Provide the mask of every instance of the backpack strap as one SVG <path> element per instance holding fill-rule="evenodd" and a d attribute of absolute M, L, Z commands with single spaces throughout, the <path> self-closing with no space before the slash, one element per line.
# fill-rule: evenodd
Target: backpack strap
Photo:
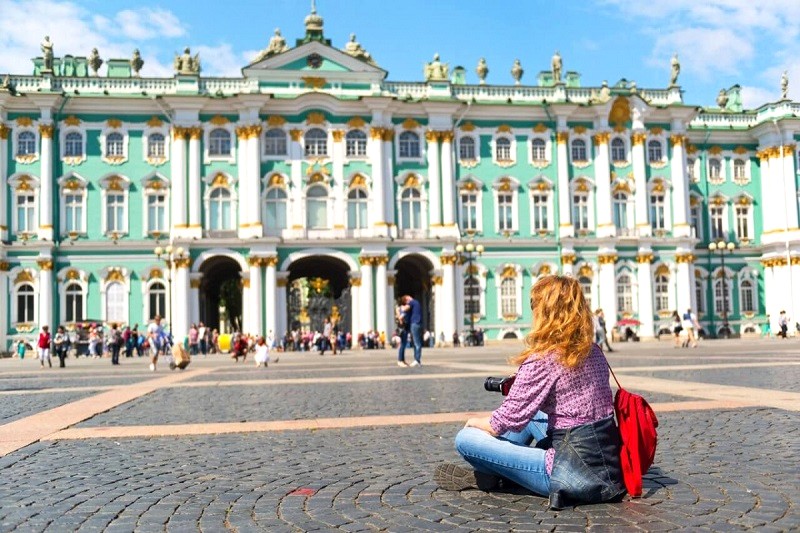
<path fill-rule="evenodd" d="M 606 357 L 606 362 L 608 367 L 610 371 L 612 376 L 618 387 L 618 389 L 622 389 L 622 388 L 618 380 L 615 375 L 613 370 L 608 362 L 607 358 Z"/>

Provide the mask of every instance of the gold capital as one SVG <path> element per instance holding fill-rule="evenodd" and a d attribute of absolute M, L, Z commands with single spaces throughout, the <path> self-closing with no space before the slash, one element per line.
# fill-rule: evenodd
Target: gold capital
<path fill-rule="evenodd" d="M 442 255 L 440 258 L 441 264 L 444 266 L 454 265 L 455 264 L 457 260 L 457 256 L 455 255 Z"/>
<path fill-rule="evenodd" d="M 269 256 L 263 258 L 263 262 L 264 266 L 269 267 L 276 267 L 278 263 L 278 256 Z"/>
<path fill-rule="evenodd" d="M 426 140 L 429 142 L 438 142 L 438 141 L 440 137 L 440 132 L 433 130 L 428 130 L 425 134 Z"/>
<path fill-rule="evenodd" d="M 636 133 L 631 134 L 631 139 L 634 146 L 643 145 L 646 139 L 646 133 L 640 132 Z"/>
<path fill-rule="evenodd" d="M 376 140 L 381 140 L 383 137 L 384 132 L 385 128 L 376 127 L 372 127 L 370 130 L 370 135 L 371 139 Z"/>
<path fill-rule="evenodd" d="M 191 262 L 192 262 L 191 258 L 185 257 L 187 258 L 177 258 L 174 260 L 174 264 L 176 268 L 188 268 L 191 266 Z"/>
<path fill-rule="evenodd" d="M 434 285 L 442 285 L 443 283 L 443 277 L 438 275 L 435 275 L 431 277 L 431 280 Z"/>
<path fill-rule="evenodd" d="M 444 143 L 452 143 L 452 142 L 454 138 L 454 133 L 453 131 L 445 130 L 446 131 L 441 131 L 439 132 L 441 140 Z"/>
<path fill-rule="evenodd" d="M 390 142 L 393 140 L 394 136 L 394 130 L 389 128 L 385 128 L 382 135 L 382 140 L 385 142 Z"/>
<path fill-rule="evenodd" d="M 52 139 L 54 130 L 54 125 L 50 124 L 39 124 L 39 131 L 42 138 Z"/>
<path fill-rule="evenodd" d="M 606 254 L 598 256 L 598 260 L 601 265 L 608 264 L 612 264 L 612 265 L 617 261 L 618 257 L 616 254 Z"/>
<path fill-rule="evenodd" d="M 362 266 L 371 266 L 372 264 L 372 257 L 368 256 L 360 256 L 359 259 L 359 264 Z"/>
<path fill-rule="evenodd" d="M 598 146 L 608 144 L 610 137 L 610 132 L 599 132 L 593 136 L 594 143 Z"/>
<path fill-rule="evenodd" d="M 40 270 L 45 271 L 49 271 L 53 270 L 53 260 L 51 259 L 40 259 L 36 261 L 36 262 L 40 269 Z"/>
<path fill-rule="evenodd" d="M 332 137 L 334 142 L 340 142 L 343 140 L 344 134 L 344 130 L 333 130 L 331 131 Z"/>
<path fill-rule="evenodd" d="M 262 258 L 257 256 L 249 256 L 247 260 L 248 265 L 251 267 L 260 267 L 262 263 Z"/>
<path fill-rule="evenodd" d="M 7 139 L 10 132 L 10 128 L 7 125 L 0 123 L 0 138 L 1 140 L 5 140 Z"/>
<path fill-rule="evenodd" d="M 556 137 L 558 145 L 559 144 L 566 144 L 569 138 L 569 133 L 566 131 L 559 131 L 561 132 L 557 132 Z"/>
<path fill-rule="evenodd" d="M 653 262 L 654 260 L 654 254 L 650 253 L 641 253 L 636 256 L 637 263 L 643 264 L 647 263 L 648 264 Z"/>
<path fill-rule="evenodd" d="M 574 265 L 577 259 L 577 255 L 575 254 L 566 254 L 562 255 L 561 260 L 562 265 Z"/>
<path fill-rule="evenodd" d="M 195 289 L 199 289 L 201 285 L 201 279 L 191 279 L 190 282 L 190 288 Z"/>
<path fill-rule="evenodd" d="M 683 146 L 686 140 L 686 136 L 684 135 L 679 134 L 675 134 L 670 137 L 670 140 L 672 144 L 672 146 Z"/>
<path fill-rule="evenodd" d="M 292 129 L 289 131 L 292 141 L 298 142 L 302 139 L 303 135 L 303 130 L 299 129 Z"/>
<path fill-rule="evenodd" d="M 9 270 L 10 268 L 10 263 L 6 261 L 0 261 L 0 272 L 5 272 Z"/>
<path fill-rule="evenodd" d="M 675 259 L 677 263 L 692 263 L 694 262 L 696 258 L 693 254 L 689 253 L 683 253 L 681 254 L 676 254 Z"/>

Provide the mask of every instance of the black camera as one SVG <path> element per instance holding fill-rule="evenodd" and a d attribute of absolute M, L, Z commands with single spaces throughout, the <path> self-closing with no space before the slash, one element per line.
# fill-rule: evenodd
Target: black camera
<path fill-rule="evenodd" d="M 504 378 L 492 377 L 486 378 L 484 385 L 485 391 L 496 392 L 500 392 L 503 396 L 507 395 L 515 380 L 515 374 Z"/>

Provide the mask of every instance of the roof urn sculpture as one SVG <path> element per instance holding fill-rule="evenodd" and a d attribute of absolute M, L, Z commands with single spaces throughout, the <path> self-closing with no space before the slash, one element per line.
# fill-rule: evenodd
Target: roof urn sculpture
<path fill-rule="evenodd" d="M 678 78 L 680 71 L 680 64 L 677 53 L 675 53 L 672 58 L 671 61 L 670 87 L 676 86 Z"/>
<path fill-rule="evenodd" d="M 44 40 L 42 41 L 40 46 L 43 56 L 43 72 L 53 72 L 53 43 L 50 39 L 49 36 L 45 36 Z"/>
<path fill-rule="evenodd" d="M 197 54 L 192 58 L 189 47 L 187 47 L 181 55 L 175 55 L 174 64 L 174 68 L 177 74 L 184 75 L 195 75 L 200 73 L 200 63 L 199 54 Z"/>
<path fill-rule="evenodd" d="M 719 92 L 716 98 L 716 103 L 721 109 L 725 109 L 727 105 L 729 99 L 726 91 L 723 87 Z"/>
<path fill-rule="evenodd" d="M 511 70 L 511 75 L 515 81 L 515 85 L 521 85 L 521 79 L 524 73 L 524 69 L 522 67 L 519 59 L 515 59 L 515 61 Z"/>
<path fill-rule="evenodd" d="M 97 76 L 99 70 L 103 63 L 103 60 L 100 58 L 99 53 L 97 48 L 93 48 L 90 54 L 87 62 L 92 71 L 92 76 Z"/>
<path fill-rule="evenodd" d="M 780 84 L 781 92 L 781 100 L 785 100 L 788 99 L 788 87 L 789 85 L 788 72 L 784 71 L 781 76 Z"/>
<path fill-rule="evenodd" d="M 487 77 L 489 70 L 486 60 L 482 57 L 480 59 L 476 68 L 476 73 L 479 79 L 481 85 L 485 84 L 485 78 Z"/>
<path fill-rule="evenodd" d="M 553 81 L 555 84 L 561 83 L 562 69 L 562 59 L 558 51 L 556 51 L 551 60 L 551 65 Z"/>
<path fill-rule="evenodd" d="M 447 63 L 442 63 L 439 61 L 440 57 L 438 53 L 433 56 L 433 61 L 425 64 L 424 70 L 425 80 L 428 81 L 448 81 L 449 75 L 449 67 Z"/>
<path fill-rule="evenodd" d="M 134 49 L 132 57 L 129 62 L 134 76 L 139 77 L 141 68 L 143 67 L 144 62 L 140 55 L 139 49 Z"/>

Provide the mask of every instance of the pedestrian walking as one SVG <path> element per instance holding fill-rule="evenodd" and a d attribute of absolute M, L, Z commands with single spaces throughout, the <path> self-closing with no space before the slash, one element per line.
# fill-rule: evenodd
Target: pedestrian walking
<path fill-rule="evenodd" d="M 59 368 L 65 368 L 65 360 L 67 356 L 67 352 L 69 345 L 69 339 L 63 326 L 58 326 L 56 333 L 53 339 L 53 344 L 56 357 L 59 359 Z"/>
<path fill-rule="evenodd" d="M 693 315 L 691 309 L 687 309 L 682 318 L 682 326 L 687 335 L 684 343 L 684 347 L 690 346 L 695 349 L 698 346 L 696 328 L 696 318 L 693 319 Z"/>
<path fill-rule="evenodd" d="M 200 352 L 205 356 L 208 352 L 208 343 L 209 339 L 208 337 L 209 331 L 202 321 L 198 326 L 198 332 L 199 346 Z"/>
<path fill-rule="evenodd" d="M 672 315 L 672 324 L 671 326 L 674 337 L 674 347 L 677 348 L 681 347 L 682 344 L 681 335 L 683 328 L 681 319 L 677 311 L 674 311 Z"/>
<path fill-rule="evenodd" d="M 414 361 L 409 365 L 413 367 L 422 365 L 421 361 L 423 344 L 422 331 L 423 326 L 422 323 L 423 315 L 421 303 L 409 295 L 403 295 L 403 311 L 408 318 L 410 334 L 414 344 Z"/>
<path fill-rule="evenodd" d="M 398 327 L 399 341 L 398 358 L 397 365 L 403 367 L 407 367 L 408 365 L 405 360 L 405 351 L 408 344 L 410 332 L 410 308 L 404 304 L 404 297 L 401 298 L 395 311 L 396 315 L 396 322 Z"/>
<path fill-rule="evenodd" d="M 596 343 L 602 347 L 605 345 L 607 351 L 611 352 L 615 351 L 611 347 L 608 340 L 605 318 L 604 317 L 604 313 L 602 309 L 598 308 L 595 312 L 594 322 Z"/>
<path fill-rule="evenodd" d="M 108 349 L 111 354 L 111 361 L 112 365 L 119 365 L 119 356 L 123 343 L 123 337 L 116 324 L 111 324 L 111 327 L 106 338 Z"/>
<path fill-rule="evenodd" d="M 153 321 L 147 326 L 147 341 L 149 346 L 151 363 L 149 367 L 151 371 L 156 371 L 159 354 L 166 343 L 166 335 L 161 324 L 161 319 L 160 315 L 155 315 Z"/>
<path fill-rule="evenodd" d="M 762 331 L 762 337 L 772 338 L 771 337 L 771 326 L 770 315 L 768 314 L 767 313 L 764 325 Z"/>
<path fill-rule="evenodd" d="M 188 336 L 189 352 L 191 356 L 196 356 L 199 352 L 200 347 L 199 344 L 199 329 L 194 323 L 192 323 L 188 332 Z"/>
<path fill-rule="evenodd" d="M 788 327 L 788 318 L 784 310 L 781 310 L 779 316 L 778 323 L 780 331 L 777 335 L 783 338 L 783 339 L 787 339 Z"/>
<path fill-rule="evenodd" d="M 49 367 L 52 367 L 52 363 L 50 357 L 50 353 L 51 335 L 49 331 L 49 326 L 44 325 L 39 335 L 37 346 L 40 363 L 40 367 L 43 368 L 46 360 Z"/>

